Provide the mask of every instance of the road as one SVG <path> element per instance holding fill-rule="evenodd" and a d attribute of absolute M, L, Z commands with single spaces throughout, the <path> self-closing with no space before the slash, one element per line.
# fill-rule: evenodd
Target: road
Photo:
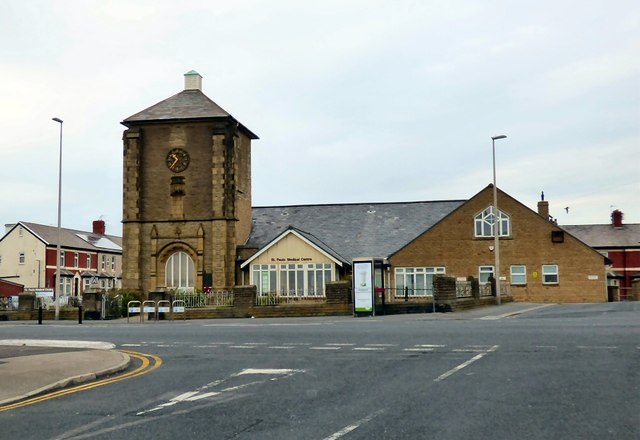
<path fill-rule="evenodd" d="M 583 305 L 553 305 L 514 316 L 501 316 L 490 308 L 471 313 L 372 317 L 368 318 L 334 317 L 298 319 L 256 319 L 145 323 L 107 322 L 24 324 L 1 324 L 2 338 L 97 340 L 114 343 L 118 348 L 161 357 L 163 366 L 145 375 L 1 413 L 2 439 L 198 439 L 475 439 L 640 439 L 640 302 Z"/>

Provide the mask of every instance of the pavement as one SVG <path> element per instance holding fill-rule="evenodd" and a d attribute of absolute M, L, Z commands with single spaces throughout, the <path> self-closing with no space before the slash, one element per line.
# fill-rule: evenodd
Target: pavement
<path fill-rule="evenodd" d="M 38 395 L 47 393 L 62 388 L 94 380 L 100 377 L 117 373 L 126 370 L 131 362 L 130 357 L 125 353 L 115 350 L 115 345 L 110 343 L 85 341 L 9 339 L 0 340 L 0 407 Z M 507 303 L 500 306 L 485 307 L 462 312 L 450 313 L 418 314 L 412 316 L 423 319 L 477 319 L 494 320 L 507 318 L 551 306 L 555 304 Z M 384 318 L 401 319 L 408 315 L 391 315 Z"/>
<path fill-rule="evenodd" d="M 0 407 L 12 403 L 62 388 L 94 380 L 100 377 L 120 372 L 128 368 L 131 361 L 128 355 L 114 349 L 115 345 L 102 342 L 78 341 L 31 340 L 0 340 Z"/>

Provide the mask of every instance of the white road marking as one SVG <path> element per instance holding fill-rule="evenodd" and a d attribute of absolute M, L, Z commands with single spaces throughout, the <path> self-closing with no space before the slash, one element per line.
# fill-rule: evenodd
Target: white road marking
<path fill-rule="evenodd" d="M 238 349 L 252 349 L 256 348 L 256 346 L 240 345 L 241 346 L 235 345 L 231 345 L 233 346 L 229 346 L 229 348 Z"/>
<path fill-rule="evenodd" d="M 465 348 L 461 349 L 453 349 L 452 352 L 476 352 L 476 353 L 480 352 L 485 352 L 486 350 L 487 349 L 473 348 Z"/>
<path fill-rule="evenodd" d="M 351 343 L 327 343 L 324 345 L 329 346 L 354 346 L 357 344 Z"/>
<path fill-rule="evenodd" d="M 310 350 L 339 350 L 343 347 L 337 346 L 325 346 L 321 347 L 309 347 Z"/>
<path fill-rule="evenodd" d="M 425 344 L 421 345 L 414 345 L 414 347 L 418 347 L 435 348 L 442 348 L 446 346 L 444 345 L 440 345 L 428 344 Z"/>
<path fill-rule="evenodd" d="M 465 362 L 446 372 L 438 377 L 433 381 L 437 382 L 441 381 L 447 378 L 456 372 L 464 368 L 483 357 L 487 354 L 494 351 L 500 346 L 494 345 L 486 351 L 477 355 Z"/>
<path fill-rule="evenodd" d="M 185 400 L 190 401 L 195 401 L 210 397 L 221 394 L 217 392 L 206 392 L 208 393 L 199 394 L 194 396 L 187 399 Z"/>
<path fill-rule="evenodd" d="M 381 347 L 354 347 L 353 350 L 356 351 L 383 351 L 387 348 Z"/>
<path fill-rule="evenodd" d="M 121 344 L 121 347 L 139 347 L 143 345 L 141 344 L 137 344 L 131 343 L 129 344 Z"/>
<path fill-rule="evenodd" d="M 98 349 L 111 349 L 115 348 L 115 344 L 105 342 L 95 341 L 60 340 L 32 339 L 5 339 L 0 341 L 0 346 L 23 346 L 42 347 L 75 348 Z"/>
<path fill-rule="evenodd" d="M 284 350 L 289 349 L 293 349 L 296 347 L 290 346 L 270 346 L 267 348 L 272 349 L 282 349 Z"/>
<path fill-rule="evenodd" d="M 430 352 L 434 351 L 434 349 L 425 347 L 426 348 L 406 348 L 402 350 L 404 351 L 408 351 L 425 352 Z"/>
<path fill-rule="evenodd" d="M 303 372 L 303 370 L 287 369 L 245 369 L 235 375 L 238 376 L 253 374 L 254 375 L 259 374 L 278 375 L 282 375 L 294 373 L 299 372 Z"/>
<path fill-rule="evenodd" d="M 342 437 L 358 428 L 365 423 L 369 422 L 371 420 L 375 417 L 383 413 L 385 410 L 379 410 L 357 421 L 353 424 L 349 425 L 344 428 L 325 438 L 322 440 L 336 440 Z"/>
<path fill-rule="evenodd" d="M 396 344 L 365 344 L 365 346 L 372 347 L 394 347 L 398 345 Z"/>
<path fill-rule="evenodd" d="M 616 349 L 619 347 L 615 346 L 577 346 L 578 349 L 606 349 Z"/>

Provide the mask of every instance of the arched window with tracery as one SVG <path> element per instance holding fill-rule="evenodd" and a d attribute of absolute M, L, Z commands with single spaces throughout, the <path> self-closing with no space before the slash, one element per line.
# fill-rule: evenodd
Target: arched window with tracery
<path fill-rule="evenodd" d="M 194 264 L 193 259 L 185 252 L 179 251 L 172 254 L 167 260 L 165 274 L 165 281 L 166 287 L 174 289 L 193 290 L 194 286 Z"/>

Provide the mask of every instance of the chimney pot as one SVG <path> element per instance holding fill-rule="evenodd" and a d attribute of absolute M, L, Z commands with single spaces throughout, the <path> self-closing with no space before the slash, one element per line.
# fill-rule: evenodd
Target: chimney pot
<path fill-rule="evenodd" d="M 93 222 L 93 233 L 96 234 L 101 235 L 105 235 L 106 230 L 105 221 L 103 220 L 96 220 L 94 221 Z"/>
<path fill-rule="evenodd" d="M 611 215 L 612 223 L 614 227 L 621 228 L 623 225 L 622 221 L 623 219 L 623 214 L 619 209 L 618 211 L 617 209 L 613 211 Z"/>

